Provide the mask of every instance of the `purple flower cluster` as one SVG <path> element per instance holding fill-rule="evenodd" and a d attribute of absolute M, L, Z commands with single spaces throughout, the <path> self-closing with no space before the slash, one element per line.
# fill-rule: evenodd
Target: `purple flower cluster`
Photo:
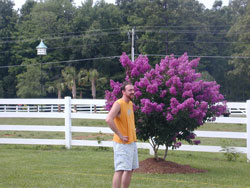
<path fill-rule="evenodd" d="M 173 144 L 173 146 L 175 149 L 180 147 L 182 144 L 181 142 L 177 142 Z"/>
<path fill-rule="evenodd" d="M 139 56 L 132 65 L 131 70 L 131 75 L 132 77 L 136 77 L 141 76 L 139 75 L 146 73 L 149 69 L 150 71 L 151 67 L 148 62 L 148 58 L 144 56 Z"/>
<path fill-rule="evenodd" d="M 214 105 L 222 100 L 225 98 L 219 92 L 219 85 L 215 82 L 206 82 L 202 80 L 197 80 L 200 76 L 200 74 L 195 72 L 195 68 L 198 66 L 199 58 L 189 61 L 186 53 L 179 58 L 174 58 L 174 55 L 161 60 L 160 64 L 156 64 L 155 68 L 151 68 L 148 62 L 148 58 L 144 56 L 139 56 L 133 63 L 124 52 L 120 58 L 121 65 L 126 69 L 126 79 L 130 81 L 134 79 L 135 91 L 135 96 L 140 102 L 138 105 L 143 113 L 148 114 L 154 112 L 166 112 L 162 113 L 168 121 L 172 121 L 173 119 L 178 117 L 178 112 L 184 110 L 189 112 L 190 118 L 194 118 L 201 125 L 206 117 L 209 108 L 214 116 L 220 116 L 225 110 L 225 105 Z M 111 80 L 110 85 L 113 90 L 112 92 L 106 91 L 107 109 L 111 109 L 110 108 L 120 92 L 120 88 L 121 84 L 119 82 L 115 82 Z M 165 103 L 157 102 L 167 97 L 171 99 Z M 151 99 L 144 97 L 147 93 L 151 94 Z"/>
<path fill-rule="evenodd" d="M 193 144 L 198 145 L 202 142 L 199 140 L 195 140 L 194 139 Z"/>
<path fill-rule="evenodd" d="M 105 92 L 106 105 L 106 109 L 109 111 L 111 108 L 113 104 L 121 95 L 121 88 L 122 84 L 118 82 L 114 82 L 113 80 L 110 80 L 110 85 L 112 89 L 112 92 L 111 92 L 107 90 Z"/>
<path fill-rule="evenodd" d="M 151 69 L 151 67 L 148 62 L 148 58 L 144 56 L 140 56 L 134 61 L 136 62 L 132 62 L 126 54 L 127 53 L 123 53 L 121 57 L 120 56 L 120 61 L 122 65 L 126 70 L 126 76 L 125 80 L 131 82 L 145 73 L 149 70 Z M 122 84 L 118 82 L 114 82 L 113 80 L 110 80 L 110 85 L 112 89 L 112 91 L 105 91 L 105 99 L 107 100 L 106 105 L 106 109 L 109 110 L 110 110 L 114 102 L 120 97 L 121 97 L 121 86 Z M 142 94 L 138 87 L 137 88 L 135 84 L 135 97 L 138 98 L 142 95 Z M 134 108 L 136 110 L 138 109 L 135 105 Z M 148 85 L 148 83 L 144 83 L 147 85 Z"/>
<path fill-rule="evenodd" d="M 197 81 L 201 74 L 195 72 L 195 68 L 198 66 L 199 58 L 188 62 L 188 58 L 187 54 L 185 54 L 177 59 L 172 56 L 161 60 L 160 65 L 157 64 L 154 69 L 152 69 L 144 74 L 144 76 L 139 81 L 135 82 L 135 86 L 140 94 L 135 96 L 139 98 L 143 98 L 143 91 L 146 93 L 150 93 L 154 101 L 145 99 L 141 100 L 141 111 L 147 114 L 154 111 L 159 112 L 166 111 L 163 115 L 165 114 L 167 120 L 170 121 L 178 117 L 178 112 L 184 110 L 189 112 L 190 118 L 196 119 L 199 124 L 203 124 L 203 120 L 206 118 L 209 105 L 212 108 L 213 114 L 217 116 L 222 114 L 225 110 L 225 106 L 221 105 L 213 106 L 217 103 L 223 100 L 224 98 L 219 92 L 219 86 L 214 82 Z M 160 105 L 156 103 L 156 99 L 169 97 L 171 101 L 167 101 L 164 105 L 165 109 L 161 109 L 160 111 L 155 107 Z"/>
<path fill-rule="evenodd" d="M 141 99 L 141 111 L 146 114 L 150 114 L 152 111 L 161 112 L 163 111 L 164 105 L 163 103 L 157 104 L 156 102 L 152 102 L 148 99 L 144 98 L 145 99 Z"/>
<path fill-rule="evenodd" d="M 127 53 L 123 52 L 121 57 L 120 58 L 120 63 L 121 63 L 123 67 L 132 67 L 132 65 L 133 67 L 132 62 L 126 54 Z"/>
<path fill-rule="evenodd" d="M 190 133 L 187 137 L 187 139 L 194 139 L 196 136 L 196 134 L 192 133 Z"/>
<path fill-rule="evenodd" d="M 149 69 L 150 71 L 151 67 L 148 62 L 148 58 L 145 56 L 140 55 L 133 63 L 126 54 L 127 53 L 123 53 L 121 57 L 120 56 L 120 61 L 122 65 L 126 70 L 127 76 L 127 81 L 130 78 L 136 78 L 140 76 L 140 75 L 146 73 Z"/>

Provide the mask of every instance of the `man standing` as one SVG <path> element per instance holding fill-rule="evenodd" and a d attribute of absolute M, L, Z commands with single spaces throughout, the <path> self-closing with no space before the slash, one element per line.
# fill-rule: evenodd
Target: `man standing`
<path fill-rule="evenodd" d="M 133 170 L 139 167 L 138 159 L 138 155 L 136 143 L 136 135 L 134 118 L 133 105 L 132 100 L 134 96 L 134 88 L 132 84 L 128 82 L 124 82 L 122 86 L 122 98 L 118 99 L 113 105 L 106 119 L 107 123 L 114 133 L 113 141 L 114 145 L 113 147 L 114 151 L 114 162 L 115 172 L 113 178 L 113 182 L 112 187 L 115 188 L 128 188 L 130 183 Z"/>

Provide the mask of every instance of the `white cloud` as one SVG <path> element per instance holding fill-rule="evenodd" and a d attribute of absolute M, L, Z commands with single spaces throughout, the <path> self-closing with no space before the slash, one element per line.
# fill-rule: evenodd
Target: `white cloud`
<path fill-rule="evenodd" d="M 215 0 L 211 1 L 213 0 L 199 0 L 199 2 L 204 4 L 206 8 L 207 8 L 211 9 L 213 5 Z M 229 0 L 222 0 L 223 4 L 221 5 L 226 6 L 229 4 Z"/>

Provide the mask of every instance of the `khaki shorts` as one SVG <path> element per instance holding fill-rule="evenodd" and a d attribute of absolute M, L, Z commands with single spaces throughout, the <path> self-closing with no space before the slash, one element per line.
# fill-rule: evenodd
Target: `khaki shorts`
<path fill-rule="evenodd" d="M 134 142 L 130 144 L 122 144 L 115 142 L 113 142 L 114 158 L 114 165 L 115 171 L 122 171 L 120 170 L 127 171 L 131 171 L 131 170 L 139 168 L 138 155 L 137 147 L 135 142 Z"/>

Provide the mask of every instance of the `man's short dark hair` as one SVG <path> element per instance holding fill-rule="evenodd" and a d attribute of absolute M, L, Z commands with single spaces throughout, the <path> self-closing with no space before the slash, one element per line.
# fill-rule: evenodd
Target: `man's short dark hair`
<path fill-rule="evenodd" d="M 121 90 L 124 91 L 125 91 L 125 87 L 128 85 L 132 85 L 132 83 L 127 81 L 124 81 L 122 84 Z"/>

